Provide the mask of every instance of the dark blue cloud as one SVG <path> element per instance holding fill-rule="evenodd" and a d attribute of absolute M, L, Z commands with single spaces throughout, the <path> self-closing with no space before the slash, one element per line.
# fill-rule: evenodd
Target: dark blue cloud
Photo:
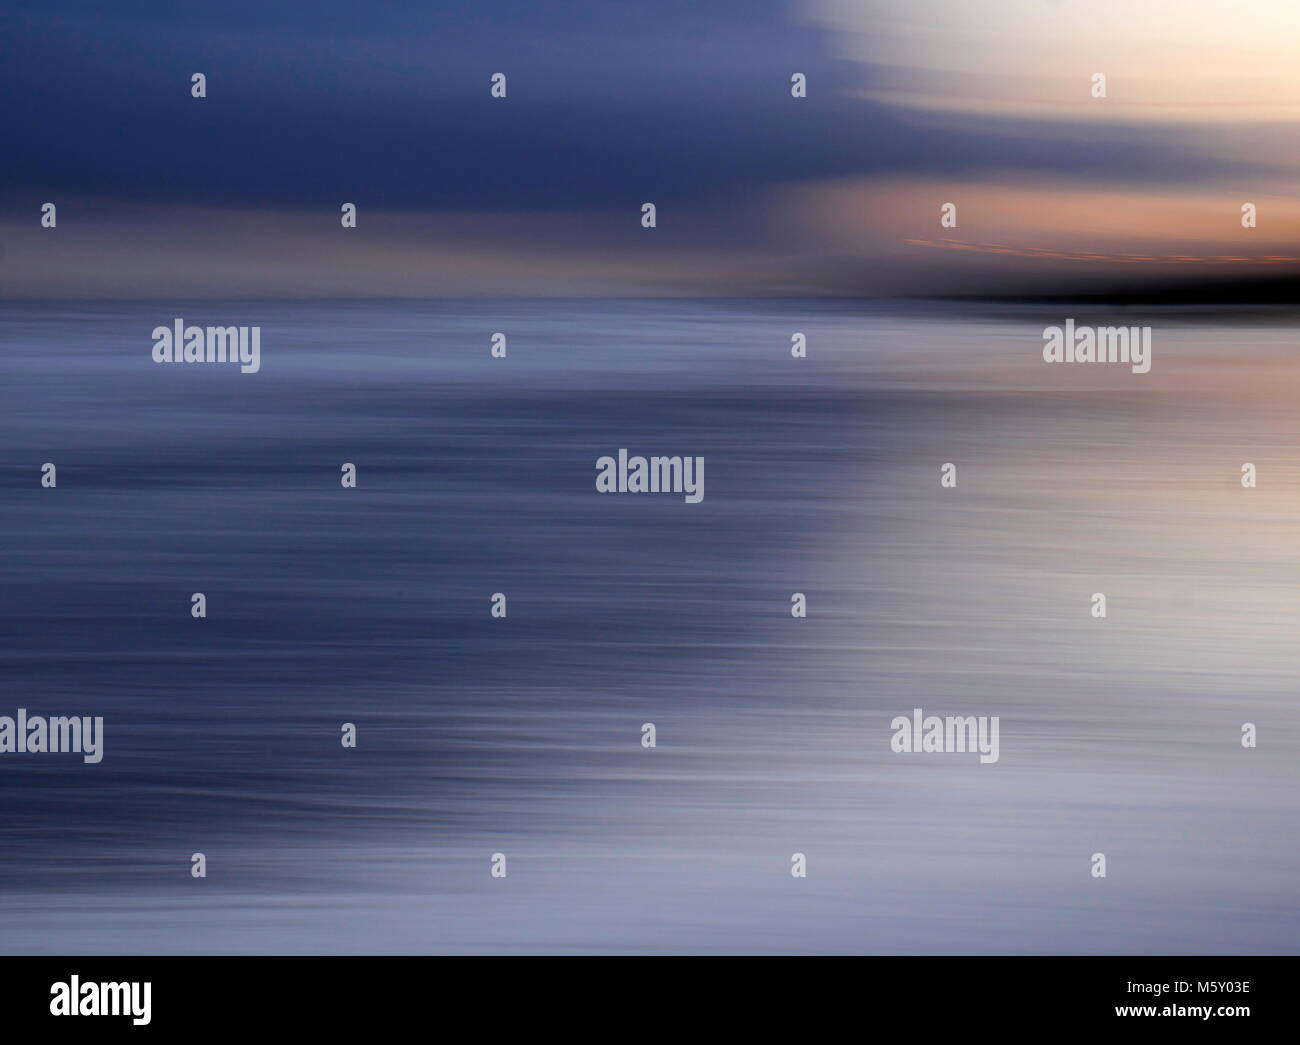
<path fill-rule="evenodd" d="M 833 57 L 825 33 L 795 20 L 784 0 L 734 2 L 393 4 L 136 3 L 126 8 L 20 0 L 9 5 L 0 46 L 0 95 L 12 100 L 7 118 L 11 139 L 0 186 L 11 203 L 52 192 L 126 200 L 277 209 L 335 207 L 344 199 L 379 209 L 474 210 L 624 209 L 650 197 L 678 207 L 709 206 L 779 183 L 882 172 L 957 175 L 1005 168 L 1156 180 L 1179 168 L 1186 178 L 1214 175 L 1220 166 L 1199 161 L 1149 128 L 1104 129 L 1066 141 L 985 120 L 957 130 L 915 126 L 851 95 L 864 70 Z M 791 99 L 788 78 L 796 70 L 810 77 L 809 99 Z M 503 102 L 488 96 L 489 76 L 506 72 L 511 96 Z M 189 96 L 189 76 L 205 72 L 210 96 L 200 101 Z"/>

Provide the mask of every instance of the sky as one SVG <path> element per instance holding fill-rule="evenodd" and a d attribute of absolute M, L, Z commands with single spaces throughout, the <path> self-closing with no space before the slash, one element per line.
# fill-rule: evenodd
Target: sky
<path fill-rule="evenodd" d="M 7 100 L 0 192 L 0 297 L 661 295 L 710 296 L 991 294 L 1294 273 L 1297 265 L 1300 74 L 1294 62 L 1300 7 L 1290 2 L 1012 0 L 994 5 L 941 0 L 716 0 L 701 2 L 366 3 L 134 2 L 130 5 L 8 0 L 0 19 L 0 95 Z M 357 228 L 341 228 L 342 203 L 357 204 Z M 57 204 L 57 228 L 40 227 L 43 203 Z M 207 97 L 190 97 L 192 73 L 207 76 Z M 641 227 L 642 203 L 656 204 L 657 227 Z M 507 97 L 490 96 L 492 74 L 506 74 Z M 1242 228 L 1241 206 L 1255 203 L 1258 227 Z M 941 206 L 956 204 L 957 227 L 940 226 Z M 807 77 L 807 97 L 791 97 L 792 74 Z M 1094 97 L 1094 73 L 1106 75 L 1106 96 Z"/>

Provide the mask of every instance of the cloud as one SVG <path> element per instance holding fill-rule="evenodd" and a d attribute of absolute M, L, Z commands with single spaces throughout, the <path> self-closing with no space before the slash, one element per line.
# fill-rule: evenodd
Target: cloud
<path fill-rule="evenodd" d="M 838 53 L 869 68 L 861 90 L 864 96 L 894 106 L 959 113 L 1152 123 L 1274 121 L 1300 118 L 1300 73 L 1295 60 L 1295 41 L 1300 34 L 1300 8 L 1291 0 L 1255 0 L 1249 4 L 1225 5 L 1219 0 L 1147 0 L 1141 3 L 1095 3 L 1004 0 L 992 5 L 956 0 L 807 0 L 803 9 L 809 21 L 834 29 Z M 1107 76 L 1106 98 L 1093 97 L 1090 78 L 1098 72 Z"/>

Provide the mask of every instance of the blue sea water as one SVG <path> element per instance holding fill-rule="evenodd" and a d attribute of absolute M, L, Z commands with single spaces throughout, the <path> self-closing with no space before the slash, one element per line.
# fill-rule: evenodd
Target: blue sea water
<path fill-rule="evenodd" d="M 6 303 L 0 308 L 0 713 L 103 715 L 103 763 L 68 755 L 0 754 L 0 952 L 17 953 L 798 952 L 927 953 L 1296 953 L 1300 724 L 1295 695 L 1300 599 L 1295 324 L 1274 314 L 1144 313 L 1156 332 L 1152 373 L 1043 364 L 1041 328 L 1072 312 L 820 301 L 522 301 Z M 262 369 L 153 363 L 150 331 L 179 317 L 199 325 L 261 325 Z M 594 461 L 618 451 L 705 457 L 705 497 L 597 494 Z M 1001 716 L 1000 760 L 891 752 L 891 719 L 925 713 Z M 191 593 L 206 593 L 208 618 L 190 618 Z M 1258 465 L 1259 487 L 1241 488 L 1241 463 Z M 508 618 L 489 616 L 492 593 L 508 595 Z M 791 618 L 791 593 L 807 594 L 808 618 Z M 357 464 L 358 488 L 340 486 L 341 463 Z M 357 724 L 357 749 L 340 746 L 341 723 Z M 57 464 L 58 488 L 40 487 L 42 463 Z M 807 335 L 808 359 L 790 357 L 793 332 Z M 957 488 L 939 486 L 942 463 L 957 464 Z M 496 331 L 509 337 L 505 360 L 487 351 Z M 1240 746 L 1242 723 L 1257 725 L 1258 748 Z M 807 855 L 808 878 L 790 876 L 792 853 Z M 507 854 L 508 877 L 489 876 L 494 852 Z M 1109 598 L 1105 621 L 1089 614 L 1095 592 Z M 1107 854 L 1107 878 L 1090 876 L 1094 852 Z M 206 854 L 207 878 L 190 877 L 194 852 Z M 645 722 L 656 723 L 658 747 L 640 746 Z"/>

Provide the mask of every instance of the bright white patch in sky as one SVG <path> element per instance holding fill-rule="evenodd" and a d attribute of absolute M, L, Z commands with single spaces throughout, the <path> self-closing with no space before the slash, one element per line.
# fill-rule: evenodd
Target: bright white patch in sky
<path fill-rule="evenodd" d="M 874 99 L 917 109 L 1075 119 L 1120 119 L 1145 122 L 1283 120 L 1300 118 L 1300 4 L 1295 0 L 1039 0 L 1002 0 L 980 4 L 967 0 L 805 0 L 805 15 L 838 33 L 840 56 L 872 66 L 863 79 L 863 93 Z M 1106 98 L 1094 98 L 1090 90 L 1095 72 L 1107 75 Z"/>

